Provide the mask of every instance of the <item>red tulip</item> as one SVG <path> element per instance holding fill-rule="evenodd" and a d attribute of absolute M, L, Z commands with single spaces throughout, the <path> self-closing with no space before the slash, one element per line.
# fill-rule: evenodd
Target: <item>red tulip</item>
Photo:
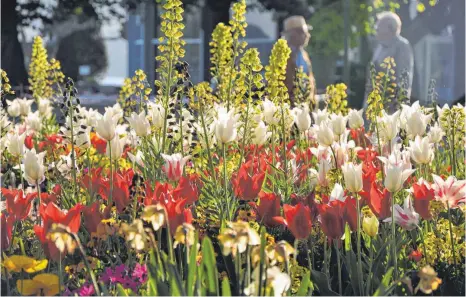
<path fill-rule="evenodd" d="M 181 199 L 187 199 L 187 204 L 191 204 L 197 201 L 199 197 L 200 187 L 203 185 L 197 175 L 193 174 L 188 177 L 182 176 L 179 181 L 178 185 L 174 191 L 173 190 L 173 195 L 176 200 Z"/>
<path fill-rule="evenodd" d="M 258 221 L 262 222 L 267 226 L 272 227 L 277 225 L 277 222 L 272 218 L 275 217 L 280 216 L 280 200 L 281 202 L 280 196 L 273 193 L 260 192 L 259 197 L 259 205 L 253 202 L 250 203 L 256 209 L 258 216 Z"/>
<path fill-rule="evenodd" d="M 320 220 L 322 229 L 326 236 L 332 239 L 340 239 L 344 233 L 344 221 L 342 217 L 342 202 L 338 200 L 334 200 L 326 204 L 319 204 L 317 205 L 319 212 L 320 216 Z"/>
<path fill-rule="evenodd" d="M 370 196 L 368 204 L 373 213 L 381 220 L 385 219 L 391 216 L 391 207 L 390 192 L 386 189 L 380 191 L 376 183 L 374 182 L 371 187 Z"/>
<path fill-rule="evenodd" d="M 58 260 L 60 255 L 55 243 L 47 239 L 47 234 L 51 228 L 54 223 L 61 224 L 67 226 L 72 233 L 77 233 L 80 227 L 81 219 L 81 211 L 83 206 L 79 203 L 72 208 L 68 210 L 63 210 L 59 208 L 53 203 L 49 203 L 48 205 L 42 204 L 39 209 L 39 212 L 42 219 L 42 225 L 35 225 L 34 228 L 36 235 L 41 242 L 43 247 L 44 251 L 48 257 L 54 260 Z M 64 256 L 62 253 L 62 257 Z"/>
<path fill-rule="evenodd" d="M 288 205 L 284 204 L 283 209 L 285 218 L 279 217 L 274 217 L 274 221 L 275 220 L 286 225 L 296 239 L 304 239 L 308 237 L 311 232 L 311 228 L 312 224 L 310 216 L 310 211 L 309 207 L 305 206 L 301 203 L 299 203 L 295 206 Z"/>
<path fill-rule="evenodd" d="M 105 213 L 101 213 L 100 210 L 101 203 L 97 201 L 95 202 L 89 206 L 84 206 L 82 210 L 84 219 L 84 226 L 89 233 L 91 234 L 96 232 L 98 226 L 103 219 L 108 218 L 108 217 Z"/>
<path fill-rule="evenodd" d="M 13 221 L 18 221 L 23 220 L 29 215 L 31 207 L 31 203 L 36 196 L 37 198 L 37 192 L 27 194 L 24 198 L 23 190 L 16 190 L 18 189 L 9 190 L 5 188 L 1 188 L 1 193 L 6 199 L 6 210 L 9 215 L 9 219 Z"/>
<path fill-rule="evenodd" d="M 112 198 L 115 203 L 118 213 L 123 213 L 131 202 L 129 188 L 131 187 L 134 174 L 134 171 L 131 169 L 121 173 L 115 172 L 113 178 L 113 187 Z M 105 198 L 109 198 L 111 187 L 108 187 L 106 193 Z"/>
<path fill-rule="evenodd" d="M 0 238 L 1 246 L 1 250 L 4 251 L 8 249 L 10 247 L 12 238 L 12 231 L 14 223 L 14 220 L 10 217 L 6 217 L 5 213 L 0 213 L 0 222 L 1 226 L 0 230 L 1 230 L 0 234 L 1 234 Z"/>
<path fill-rule="evenodd" d="M 105 154 L 106 152 L 107 142 L 103 139 L 99 137 L 98 137 L 96 133 L 91 133 L 91 143 L 94 148 L 101 154 Z"/>
<path fill-rule="evenodd" d="M 420 179 L 418 183 L 414 183 L 412 186 L 412 190 L 414 198 L 413 206 L 416 211 L 423 219 L 428 220 L 432 218 L 432 214 L 430 210 L 430 201 L 435 200 L 435 189 L 430 186 L 424 179 Z"/>
<path fill-rule="evenodd" d="M 423 256 L 421 251 L 417 250 L 413 250 L 410 254 L 408 258 L 416 262 L 417 262 L 421 261 L 422 257 Z"/>
<path fill-rule="evenodd" d="M 170 233 L 172 236 L 175 234 L 177 227 L 185 223 L 192 223 L 192 213 L 190 208 L 184 208 L 187 203 L 186 199 L 175 201 L 169 201 L 165 206 L 167 211 Z"/>
<path fill-rule="evenodd" d="M 256 161 L 254 164 L 252 160 L 243 164 L 240 168 L 238 173 L 233 174 L 232 181 L 234 192 L 237 197 L 242 200 L 254 200 L 258 195 L 262 188 L 262 184 L 264 180 L 265 176 L 265 171 L 260 172 Z"/>
<path fill-rule="evenodd" d="M 25 139 L 25 143 L 24 143 L 27 148 L 31 150 L 33 147 L 34 149 L 34 144 L 33 140 L 34 134 L 29 134 L 31 135 L 27 135 Z"/>
<path fill-rule="evenodd" d="M 357 218 L 358 220 L 357 203 L 356 198 L 351 197 L 347 197 L 344 203 L 343 202 L 342 216 L 343 220 L 348 223 L 349 226 L 352 231 L 357 231 Z"/>
<path fill-rule="evenodd" d="M 108 180 L 102 176 L 102 168 L 101 167 L 94 169 L 95 168 L 92 169 L 84 175 L 83 176 L 81 180 L 81 185 L 86 189 L 87 189 L 90 195 L 93 196 L 97 194 L 103 197 L 106 195 L 106 191 L 109 189 L 110 185 Z"/>
<path fill-rule="evenodd" d="M 145 190 L 146 196 L 144 200 L 144 205 L 147 205 L 145 206 L 156 204 L 160 202 L 160 203 L 165 204 L 174 198 L 172 196 L 173 188 L 169 183 L 162 184 L 156 181 L 156 185 L 154 190 L 153 191 L 148 180 L 145 183 Z"/>
<path fill-rule="evenodd" d="M 51 202 L 56 202 L 58 198 L 61 194 L 61 186 L 58 184 L 56 184 L 51 191 L 51 193 L 41 193 L 41 203 L 47 204 Z"/>

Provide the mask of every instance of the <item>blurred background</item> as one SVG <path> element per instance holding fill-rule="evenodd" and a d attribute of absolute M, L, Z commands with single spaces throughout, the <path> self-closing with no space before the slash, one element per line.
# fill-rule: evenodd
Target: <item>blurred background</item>
<path fill-rule="evenodd" d="M 250 47 L 256 47 L 260 51 L 262 63 L 266 66 L 273 43 L 281 36 L 283 19 L 291 15 L 302 15 L 313 28 L 307 50 L 311 59 L 318 90 L 323 93 L 327 85 L 342 81 L 348 85 L 350 107 L 361 108 L 364 96 L 365 78 L 375 45 L 374 28 L 377 12 L 392 10 L 399 15 L 403 23 L 401 33 L 412 45 L 414 57 L 414 74 L 411 101 L 420 100 L 422 104 L 427 104 L 429 84 L 434 80 L 439 104 L 464 102 L 465 82 L 465 0 L 247 0 L 248 10 L 246 17 L 248 24 L 246 41 Z M 61 63 L 64 74 L 78 82 L 82 104 L 99 107 L 114 104 L 125 77 L 132 77 L 136 69 L 144 69 L 152 85 L 155 78 L 156 61 L 161 7 L 153 0 L 1 0 L 1 68 L 6 71 L 19 96 L 28 94 L 27 71 L 30 59 L 33 36 L 38 35 L 43 37 L 49 57 L 58 59 Z M 209 79 L 209 43 L 212 31 L 219 22 L 228 22 L 231 12 L 230 8 L 234 0 L 183 0 L 185 11 L 184 19 L 185 23 L 184 37 L 187 43 L 185 60 L 189 63 L 190 72 L 194 83 Z"/>

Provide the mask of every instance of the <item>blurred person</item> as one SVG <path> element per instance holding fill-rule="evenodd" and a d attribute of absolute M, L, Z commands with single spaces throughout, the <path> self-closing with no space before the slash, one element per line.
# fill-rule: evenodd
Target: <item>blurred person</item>
<path fill-rule="evenodd" d="M 287 63 L 285 84 L 288 90 L 291 108 L 295 106 L 293 91 L 296 72 L 298 67 L 302 67 L 304 72 L 309 76 L 310 88 L 310 97 L 308 102 L 312 108 L 313 103 L 315 99 L 315 81 L 312 69 L 311 61 L 308 54 L 304 48 L 307 46 L 311 36 L 309 32 L 313 28 L 305 22 L 304 17 L 295 15 L 296 16 L 291 16 L 285 19 L 283 24 L 284 30 L 282 33 L 283 38 L 287 40 L 288 45 L 292 51 Z"/>
<path fill-rule="evenodd" d="M 396 90 L 397 94 L 402 81 L 403 72 L 407 72 L 405 87 L 407 92 L 406 96 L 410 99 L 413 80 L 414 61 L 413 56 L 413 51 L 409 41 L 400 35 L 402 24 L 400 17 L 396 14 L 392 12 L 383 12 L 378 15 L 378 19 L 375 27 L 376 31 L 376 39 L 378 43 L 374 51 L 371 61 L 374 64 L 376 73 L 386 71 L 380 67 L 386 57 L 393 57 L 396 66 L 394 67 L 397 87 Z M 370 70 L 370 64 L 367 71 L 367 76 L 364 101 L 363 108 L 367 109 L 367 98 L 372 90 L 372 84 Z M 394 111 L 394 103 L 394 99 L 389 109 L 390 113 Z"/>

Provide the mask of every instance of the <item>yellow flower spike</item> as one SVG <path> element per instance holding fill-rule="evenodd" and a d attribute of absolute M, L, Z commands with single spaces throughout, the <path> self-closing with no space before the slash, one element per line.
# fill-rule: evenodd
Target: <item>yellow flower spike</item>
<path fill-rule="evenodd" d="M 40 260 L 36 260 L 30 257 L 19 255 L 14 255 L 10 257 L 6 257 L 3 262 L 3 266 L 10 272 L 19 272 L 24 271 L 28 273 L 34 273 L 42 270 L 46 268 L 48 263 L 47 259 Z"/>
<path fill-rule="evenodd" d="M 35 276 L 32 280 L 17 280 L 16 284 L 18 292 L 22 295 L 50 296 L 56 295 L 60 292 L 59 283 L 59 277 L 54 274 L 45 273 L 41 274 Z"/>

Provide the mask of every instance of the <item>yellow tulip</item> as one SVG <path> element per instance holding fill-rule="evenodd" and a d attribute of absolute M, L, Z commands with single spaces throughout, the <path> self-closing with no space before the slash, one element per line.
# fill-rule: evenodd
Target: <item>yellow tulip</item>
<path fill-rule="evenodd" d="M 14 256 L 8 257 L 4 260 L 3 265 L 9 272 L 19 272 L 24 271 L 28 273 L 32 273 L 40 271 L 46 268 L 49 261 L 45 259 L 43 260 L 36 260 L 32 258 L 26 256 L 16 255 L 12 255 Z"/>
<path fill-rule="evenodd" d="M 363 229 L 366 234 L 372 237 L 374 237 L 377 235 L 379 226 L 379 222 L 377 218 L 378 217 L 372 216 L 368 217 L 364 217 L 362 224 Z"/>
<path fill-rule="evenodd" d="M 54 274 L 45 273 L 41 274 L 35 276 L 32 280 L 24 279 L 26 280 L 17 280 L 17 289 L 21 295 L 51 296 L 57 295 L 60 291 L 59 286 L 59 277 Z"/>

